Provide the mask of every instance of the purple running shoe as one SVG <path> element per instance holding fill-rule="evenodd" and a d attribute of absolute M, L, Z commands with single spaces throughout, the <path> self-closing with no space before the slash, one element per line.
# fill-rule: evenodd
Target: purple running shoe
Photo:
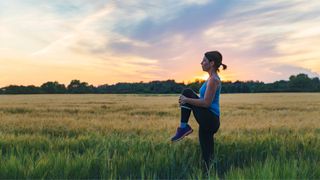
<path fill-rule="evenodd" d="M 178 126 L 177 131 L 174 137 L 171 138 L 171 141 L 174 142 L 178 141 L 182 139 L 186 136 L 192 133 L 193 131 L 193 130 L 188 124 L 185 128 L 181 128 L 179 127 Z"/>

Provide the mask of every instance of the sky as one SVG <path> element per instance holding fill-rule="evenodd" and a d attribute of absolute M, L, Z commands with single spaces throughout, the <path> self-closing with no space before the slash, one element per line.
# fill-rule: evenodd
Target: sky
<path fill-rule="evenodd" d="M 275 1 L 245 0 L 144 0 L 54 0 L 0 0 L 0 87 L 11 85 L 39 85 L 48 81 L 56 81 L 67 84 L 75 78 L 93 85 L 113 84 L 119 82 L 133 82 L 174 79 L 178 82 L 188 82 L 198 78 L 203 78 L 207 77 L 200 64 L 206 51 L 217 50 L 223 54 L 223 63 L 227 65 L 228 69 L 220 72 L 221 80 L 256 80 L 266 82 L 273 82 L 279 80 L 288 80 L 289 76 L 304 72 L 310 77 L 319 77 L 320 71 L 320 0 L 279 0 Z"/>

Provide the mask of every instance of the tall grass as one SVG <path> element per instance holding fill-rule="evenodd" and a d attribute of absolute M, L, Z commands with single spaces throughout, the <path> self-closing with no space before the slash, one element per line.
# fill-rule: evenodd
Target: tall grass
<path fill-rule="evenodd" d="M 174 132 L 179 120 L 179 110 L 176 104 L 177 95 L 172 96 L 100 95 L 78 95 L 74 96 L 58 95 L 45 95 L 41 96 L 0 96 L 0 148 L 0 179 L 31 178 L 52 178 L 56 179 L 65 178 L 88 178 L 155 179 L 197 179 L 208 178 L 203 172 L 197 133 L 195 132 L 182 141 L 173 144 L 169 142 L 170 137 Z M 280 94 L 258 94 L 254 95 L 222 95 L 222 107 L 221 128 L 215 136 L 215 155 L 209 177 L 215 179 L 320 179 L 320 118 L 319 94 Z M 192 116 L 190 122 L 196 131 L 197 125 Z M 274 101 L 269 100 L 274 97 Z"/>

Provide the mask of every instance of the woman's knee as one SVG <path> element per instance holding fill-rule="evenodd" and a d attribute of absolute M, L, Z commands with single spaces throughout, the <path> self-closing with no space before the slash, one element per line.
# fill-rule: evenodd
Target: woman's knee
<path fill-rule="evenodd" d="M 219 127 L 220 126 L 213 126 L 212 124 L 204 123 L 200 125 L 199 128 L 199 135 L 202 134 L 200 135 L 204 136 L 208 138 L 209 137 L 213 137 L 216 132 L 218 131 Z"/>
<path fill-rule="evenodd" d="M 182 95 L 183 95 L 187 97 L 193 97 L 195 94 L 193 90 L 189 88 L 187 88 L 182 91 Z"/>
<path fill-rule="evenodd" d="M 219 129 L 220 125 L 220 121 L 217 121 L 214 126 L 213 130 L 213 134 L 217 133 Z"/>
<path fill-rule="evenodd" d="M 213 135 L 208 127 L 207 127 L 200 125 L 199 128 L 199 136 L 203 138 L 204 139 L 208 139 L 208 137 Z"/>

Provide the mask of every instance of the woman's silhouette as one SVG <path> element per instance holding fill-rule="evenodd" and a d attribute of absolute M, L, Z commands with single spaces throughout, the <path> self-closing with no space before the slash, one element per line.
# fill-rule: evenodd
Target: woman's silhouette
<path fill-rule="evenodd" d="M 218 74 L 220 66 L 222 66 L 224 70 L 228 67 L 222 63 L 222 55 L 217 51 L 211 51 L 205 53 L 201 65 L 203 70 L 209 73 L 208 79 L 204 82 L 199 91 L 200 97 L 191 89 L 184 89 L 179 99 L 181 110 L 181 122 L 174 137 L 172 137 L 171 141 L 175 142 L 180 140 L 189 134 L 193 132 L 192 128 L 188 125 L 188 121 L 192 110 L 194 116 L 197 121 L 199 125 L 199 138 L 202 154 L 203 159 L 207 170 L 209 169 L 212 158 L 214 147 L 214 135 L 218 130 L 220 126 L 220 107 L 219 102 L 221 87 L 221 82 Z"/>

